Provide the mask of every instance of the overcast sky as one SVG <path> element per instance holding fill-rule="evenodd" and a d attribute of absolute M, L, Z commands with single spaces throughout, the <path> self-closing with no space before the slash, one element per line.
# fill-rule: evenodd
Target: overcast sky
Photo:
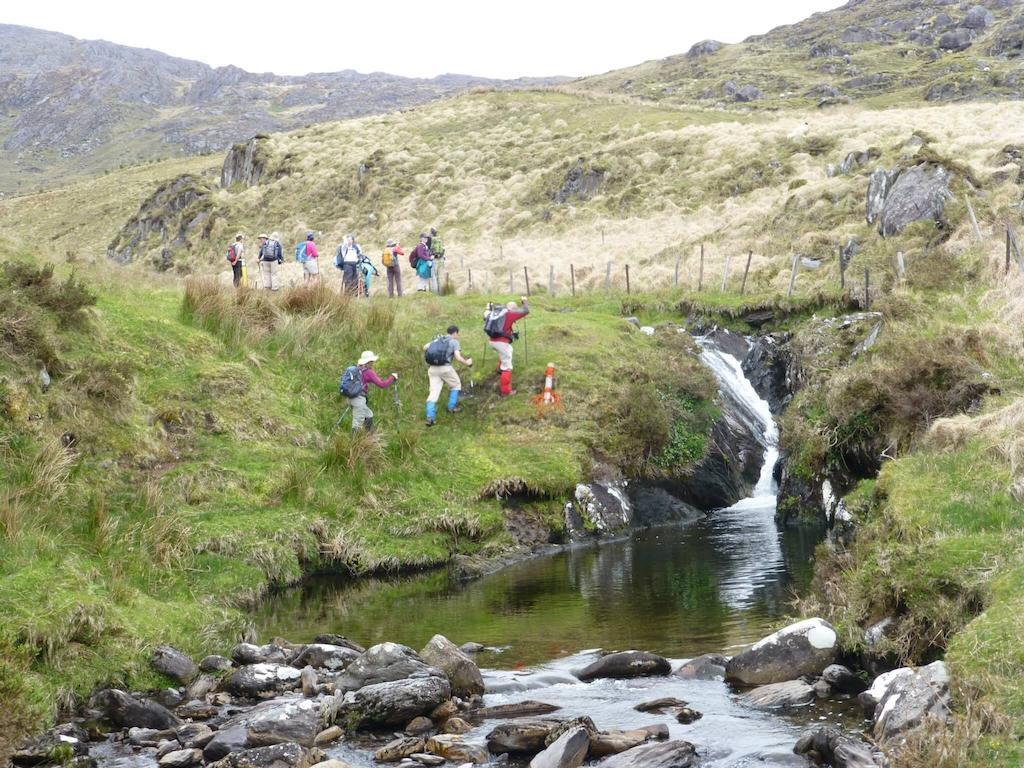
<path fill-rule="evenodd" d="M 731 43 L 842 4 L 841 0 L 712 0 L 633 0 L 611 4 L 593 1 L 522 0 L 498 3 L 460 0 L 338 0 L 323 2 L 296 0 L 221 2 L 214 0 L 166 0 L 162 2 L 107 0 L 36 0 L 32 2 L 9 0 L 0 11 L 0 21 L 62 32 L 81 38 L 99 39 L 156 50 L 218 66 L 233 64 L 250 71 L 295 74 L 350 69 L 429 77 L 447 72 L 495 77 L 595 74 L 683 52 L 695 42 L 709 37 Z"/>

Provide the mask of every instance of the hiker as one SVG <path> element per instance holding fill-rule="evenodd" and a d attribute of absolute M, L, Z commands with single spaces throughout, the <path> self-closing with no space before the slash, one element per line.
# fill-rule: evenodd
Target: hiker
<path fill-rule="evenodd" d="M 449 398 L 447 407 L 448 413 L 458 413 L 462 409 L 457 405 L 461 389 L 461 381 L 452 364 L 453 358 L 468 367 L 472 367 L 473 361 L 462 356 L 459 339 L 459 327 L 451 324 L 447 329 L 446 335 L 438 336 L 423 347 L 428 368 L 429 390 L 426 405 L 426 426 L 433 426 L 436 422 L 436 407 L 443 385 L 449 386 Z"/>
<path fill-rule="evenodd" d="M 242 242 L 244 238 L 242 232 L 235 235 L 235 241 L 228 246 L 227 258 L 228 262 L 231 266 L 233 275 L 232 280 L 233 286 L 237 288 L 241 284 L 244 262 L 242 258 L 244 251 L 244 246 Z"/>
<path fill-rule="evenodd" d="M 301 261 L 303 268 L 303 275 L 304 283 L 314 283 L 320 281 L 318 262 L 319 253 L 315 243 L 315 233 L 308 231 L 305 242 L 299 244 L 296 249 L 297 261 Z"/>
<path fill-rule="evenodd" d="M 278 266 L 283 262 L 283 255 L 278 232 L 273 232 L 269 237 L 265 234 L 260 234 L 259 259 L 260 267 L 263 277 L 263 287 L 274 291 L 278 290 L 277 279 Z"/>
<path fill-rule="evenodd" d="M 342 277 L 343 281 L 342 290 L 349 293 L 358 295 L 359 289 L 358 271 L 357 266 L 361 254 L 361 250 L 353 235 L 349 234 L 344 237 L 342 243 L 335 252 L 335 266 L 342 271 Z"/>
<path fill-rule="evenodd" d="M 445 250 L 442 239 L 438 235 L 437 228 L 431 227 L 429 231 L 429 235 L 427 239 L 427 247 L 431 255 L 432 266 L 431 277 L 431 282 L 432 290 L 436 293 L 440 293 L 441 279 L 441 272 L 445 262 Z"/>
<path fill-rule="evenodd" d="M 379 275 L 379 272 L 366 255 L 360 252 L 357 264 L 357 276 L 360 280 L 359 289 L 359 295 L 369 299 L 372 278 L 375 275 Z"/>
<path fill-rule="evenodd" d="M 425 233 L 420 233 L 420 241 L 410 255 L 410 263 L 417 275 L 417 292 L 429 291 L 431 286 L 430 280 L 432 271 L 432 258 L 428 244 L 429 235 Z"/>
<path fill-rule="evenodd" d="M 356 366 L 351 366 L 343 372 L 339 385 L 339 391 L 349 399 L 349 404 L 352 410 L 352 432 L 364 427 L 371 432 L 373 428 L 373 413 L 367 405 L 368 384 L 372 383 L 380 388 L 385 389 L 398 380 L 398 374 L 393 372 L 385 379 L 381 379 L 372 366 L 380 358 L 371 351 L 363 351 Z"/>
<path fill-rule="evenodd" d="M 490 338 L 489 344 L 497 353 L 499 359 L 500 391 L 501 396 L 506 397 L 517 393 L 511 387 L 511 378 L 513 366 L 512 342 L 519 336 L 513 329 L 513 324 L 529 314 L 528 297 L 521 297 L 522 307 L 521 311 L 514 301 L 510 301 L 502 308 L 489 303 L 484 315 L 484 330 Z"/>
<path fill-rule="evenodd" d="M 401 274 L 400 262 L 398 257 L 406 255 L 401 247 L 400 242 L 393 239 L 388 239 L 382 257 L 382 264 L 386 268 L 388 297 L 393 299 L 396 289 L 398 297 L 402 297 Z"/>

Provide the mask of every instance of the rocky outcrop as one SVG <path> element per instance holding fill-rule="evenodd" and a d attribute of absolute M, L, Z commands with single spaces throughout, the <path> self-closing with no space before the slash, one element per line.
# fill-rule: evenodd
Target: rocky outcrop
<path fill-rule="evenodd" d="M 928 720 L 944 722 L 950 718 L 949 707 L 950 701 L 948 672 L 944 663 L 940 661 L 920 668 L 902 668 L 880 675 L 858 699 L 863 706 L 867 715 L 873 719 L 873 730 L 875 738 L 881 741 L 890 740 L 920 726 Z"/>
<path fill-rule="evenodd" d="M 950 175 L 943 167 L 925 164 L 921 164 L 900 172 L 886 195 L 884 206 L 879 217 L 879 232 L 884 236 L 891 236 L 897 234 L 914 221 L 926 220 L 941 221 L 946 201 L 952 197 L 949 189 Z"/>
<path fill-rule="evenodd" d="M 803 734 L 794 747 L 794 753 L 805 756 L 816 764 L 838 768 L 876 768 L 886 764 L 884 758 L 863 741 L 852 737 L 833 727 L 823 727 Z"/>
<path fill-rule="evenodd" d="M 646 483 L 632 483 L 629 490 L 629 497 L 633 507 L 633 527 L 654 526 L 696 520 L 704 517 L 705 513 L 694 506 L 673 495 L 669 490 L 660 486 Z"/>
<path fill-rule="evenodd" d="M 649 676 L 662 676 L 670 674 L 672 665 L 664 658 L 648 652 L 638 651 L 625 651 L 611 654 L 602 657 L 576 673 L 576 677 L 585 682 L 601 678 L 613 678 L 622 679 Z"/>
<path fill-rule="evenodd" d="M 257 135 L 246 142 L 233 145 L 227 154 L 222 165 L 220 181 L 222 187 L 228 189 L 237 184 L 246 187 L 256 186 L 266 171 L 267 155 L 266 142 L 268 137 Z"/>
<path fill-rule="evenodd" d="M 754 339 L 746 356 L 741 358 L 743 371 L 758 395 L 768 403 L 773 414 L 779 414 L 793 397 L 798 385 L 793 356 L 787 345 L 789 340 L 789 333 L 759 335 Z"/>
<path fill-rule="evenodd" d="M 722 88 L 723 94 L 735 101 L 741 103 L 754 101 L 762 99 L 764 95 L 760 89 L 751 84 L 738 85 L 734 82 L 730 80 L 725 82 Z"/>
<path fill-rule="evenodd" d="M 452 694 L 464 698 L 485 693 L 484 682 L 478 666 L 454 644 L 441 634 L 434 635 L 420 653 L 421 658 L 428 664 L 444 673 L 451 685 Z"/>
<path fill-rule="evenodd" d="M 964 27 L 960 27 L 946 32 L 940 36 L 937 42 L 938 48 L 952 52 L 957 52 L 965 50 L 972 45 L 975 35 L 973 31 Z"/>
<path fill-rule="evenodd" d="M 866 219 L 868 224 L 874 224 L 881 215 L 889 192 L 898 175 L 898 171 L 888 171 L 882 168 L 878 168 L 869 176 L 866 207 Z"/>
<path fill-rule="evenodd" d="M 833 627 L 821 618 L 811 618 L 788 626 L 754 644 L 750 649 L 732 657 L 726 665 L 726 680 L 746 685 L 760 686 L 793 680 L 805 675 L 818 675 L 828 666 L 834 663 L 838 653 L 837 636 Z"/>
<path fill-rule="evenodd" d="M 581 163 L 577 163 L 568 172 L 558 190 L 553 193 L 552 198 L 556 204 L 565 204 L 572 200 L 583 201 L 589 200 L 598 194 L 606 176 L 606 170 L 592 167 L 586 167 Z"/>
<path fill-rule="evenodd" d="M 624 483 L 603 483 L 594 482 L 576 485 L 573 500 L 567 503 L 564 509 L 564 516 L 567 530 L 571 539 L 578 540 L 594 536 L 611 535 L 629 529 L 633 523 L 633 507 L 625 491 Z"/>
<path fill-rule="evenodd" d="M 689 59 L 704 57 L 716 53 L 723 47 L 723 43 L 712 39 L 707 39 L 694 44 L 687 52 L 686 55 Z"/>
<path fill-rule="evenodd" d="M 75 757 L 84 757 L 88 752 L 88 733 L 78 724 L 67 723 L 58 726 L 36 737 L 21 743 L 10 756 L 11 764 L 15 766 L 34 766 L 54 763 L 56 757 L 62 753 Z"/>

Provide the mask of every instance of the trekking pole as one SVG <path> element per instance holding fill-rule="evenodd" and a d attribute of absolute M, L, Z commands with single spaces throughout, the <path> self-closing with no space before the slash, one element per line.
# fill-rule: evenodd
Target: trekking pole
<path fill-rule="evenodd" d="M 523 319 L 523 330 L 524 352 L 524 363 L 528 368 L 528 347 L 527 330 L 526 321 L 527 320 Z"/>
<path fill-rule="evenodd" d="M 393 385 L 394 386 L 393 393 L 393 397 L 396 410 L 396 424 L 400 424 L 401 412 L 401 403 L 398 389 L 399 385 L 396 378 Z"/>
<path fill-rule="evenodd" d="M 351 405 L 348 405 L 334 425 L 334 431 L 338 428 L 345 417 L 351 410 Z"/>

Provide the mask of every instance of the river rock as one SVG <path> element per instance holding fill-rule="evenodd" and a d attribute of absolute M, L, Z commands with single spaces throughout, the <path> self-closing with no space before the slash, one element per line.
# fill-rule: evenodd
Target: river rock
<path fill-rule="evenodd" d="M 354 727 L 364 727 L 374 725 L 402 725 L 417 716 L 431 711 L 452 696 L 448 678 L 431 676 L 422 678 L 398 680 L 368 685 L 344 695 L 344 707 Z"/>
<path fill-rule="evenodd" d="M 421 753 L 425 748 L 425 742 L 422 738 L 414 737 L 401 737 L 390 742 L 376 751 L 374 758 L 377 762 L 387 763 L 392 762 L 398 762 L 405 758 L 417 753 Z"/>
<path fill-rule="evenodd" d="M 155 670 L 175 680 L 184 685 L 188 685 L 200 671 L 194 661 L 184 653 L 169 645 L 159 645 L 152 651 L 151 664 Z"/>
<path fill-rule="evenodd" d="M 473 711 L 471 716 L 475 719 L 488 719 L 533 717 L 547 715 L 559 710 L 559 706 L 532 700 L 480 708 Z"/>
<path fill-rule="evenodd" d="M 190 720 L 203 720 L 215 717 L 220 713 L 218 707 L 199 700 L 194 700 L 185 703 L 176 709 L 176 713 L 180 718 Z"/>
<path fill-rule="evenodd" d="M 314 643 L 304 647 L 296 657 L 291 661 L 291 665 L 300 668 L 307 665 L 315 669 L 324 669 L 332 671 L 338 671 L 343 669 L 360 656 L 360 652 L 348 647 L 319 643 Z"/>
<path fill-rule="evenodd" d="M 429 717 L 433 722 L 441 722 L 458 714 L 460 710 L 458 706 L 454 700 L 447 700 L 430 712 Z"/>
<path fill-rule="evenodd" d="M 128 729 L 128 739 L 129 743 L 135 746 L 146 747 L 154 747 L 174 732 L 169 730 L 159 730 L 151 728 L 132 727 Z"/>
<path fill-rule="evenodd" d="M 273 644 L 267 644 L 260 646 L 249 643 L 239 643 L 231 649 L 231 657 L 234 662 L 239 665 L 266 664 L 288 664 L 294 653 L 285 647 Z"/>
<path fill-rule="evenodd" d="M 797 708 L 808 705 L 815 700 L 816 695 L 813 687 L 799 680 L 791 680 L 785 682 L 775 683 L 758 687 L 744 694 L 740 698 L 742 702 L 754 708 L 764 710 L 785 710 Z"/>
<path fill-rule="evenodd" d="M 818 765 L 826 765 L 835 768 L 877 768 L 885 763 L 881 760 L 877 759 L 869 745 L 862 741 L 842 733 L 839 729 L 832 727 L 823 727 L 804 733 L 794 747 L 793 751 L 797 754 L 806 756 Z"/>
<path fill-rule="evenodd" d="M 952 196 L 949 189 L 950 175 L 946 168 L 922 163 L 899 174 L 885 199 L 885 203 L 879 219 L 878 231 L 884 236 L 888 237 L 899 233 L 910 223 L 921 220 L 941 221 L 946 201 Z"/>
<path fill-rule="evenodd" d="M 645 713 L 662 714 L 667 710 L 687 706 L 688 702 L 682 700 L 674 697 L 665 697 L 646 702 L 641 703 L 634 706 L 634 710 Z"/>
<path fill-rule="evenodd" d="M 323 752 L 315 748 L 310 749 L 294 743 L 283 743 L 274 745 L 233 752 L 212 765 L 218 768 L 310 768 L 323 760 L 325 756 Z"/>
<path fill-rule="evenodd" d="M 576 728 L 584 728 L 591 736 L 599 732 L 592 719 L 588 716 L 579 716 L 566 721 L 561 721 L 545 739 L 545 746 L 549 746 L 562 736 L 565 733 Z"/>
<path fill-rule="evenodd" d="M 826 682 L 835 690 L 841 693 L 856 695 L 864 691 L 868 687 L 861 679 L 848 668 L 842 665 L 834 664 L 825 668 L 822 673 L 822 679 Z"/>
<path fill-rule="evenodd" d="M 625 651 L 611 654 L 602 657 L 575 674 L 580 680 L 587 682 L 602 678 L 612 678 L 621 679 L 648 676 L 662 676 L 670 674 L 672 665 L 664 658 L 648 652 L 640 651 Z"/>
<path fill-rule="evenodd" d="M 350 640 L 343 635 L 331 633 L 318 634 L 312 641 L 317 644 L 324 644 L 348 648 L 362 654 L 366 649 L 362 646 Z"/>
<path fill-rule="evenodd" d="M 627 731 L 619 730 L 602 731 L 591 735 L 589 754 L 590 758 L 598 758 L 618 754 L 650 741 L 654 738 L 649 731 L 641 729 Z"/>
<path fill-rule="evenodd" d="M 752 686 L 763 685 L 792 680 L 805 675 L 818 675 L 829 665 L 835 662 L 838 651 L 836 632 L 832 626 L 820 618 L 811 618 L 788 626 L 754 644 L 750 649 L 731 658 L 726 666 L 726 680 Z"/>
<path fill-rule="evenodd" d="M 339 740 L 343 737 L 344 733 L 342 728 L 336 725 L 327 728 L 319 732 L 314 739 L 314 745 L 319 747 L 327 745 Z"/>
<path fill-rule="evenodd" d="M 586 758 L 590 747 L 590 732 L 586 728 L 577 726 L 566 731 L 544 750 L 535 756 L 530 763 L 530 768 L 578 768 Z"/>
<path fill-rule="evenodd" d="M 949 677 L 944 663 L 939 661 L 894 679 L 883 694 L 875 711 L 873 732 L 876 739 L 883 741 L 891 739 L 916 728 L 929 719 L 944 722 L 950 718 Z"/>
<path fill-rule="evenodd" d="M 355 768 L 349 763 L 339 759 L 333 758 L 335 759 L 330 759 L 317 763 L 313 768 Z"/>
<path fill-rule="evenodd" d="M 681 724 L 690 724 L 702 718 L 704 713 L 689 707 L 680 707 L 673 713 L 677 721 Z"/>
<path fill-rule="evenodd" d="M 432 754 L 440 756 L 458 764 L 468 763 L 479 764 L 487 763 L 489 759 L 487 751 L 479 746 L 466 743 L 461 736 L 446 734 L 438 734 L 427 741 L 426 751 Z"/>
<path fill-rule="evenodd" d="M 317 735 L 323 727 L 319 703 L 305 699 L 296 699 L 290 701 L 280 702 L 259 711 L 249 719 L 247 733 L 249 746 L 268 746 L 285 742 L 293 742 L 308 747 L 313 747 Z"/>
<path fill-rule="evenodd" d="M 482 652 L 487 648 L 483 644 L 475 642 L 467 642 L 459 646 L 459 650 L 469 655 L 477 654 Z"/>
<path fill-rule="evenodd" d="M 248 733 L 247 724 L 229 721 L 221 726 L 203 749 L 203 756 L 206 763 L 218 761 L 230 754 L 245 749 L 248 742 Z"/>
<path fill-rule="evenodd" d="M 300 684 L 303 695 L 310 698 L 315 697 L 318 693 L 318 675 L 312 667 L 307 665 L 300 670 Z"/>
<path fill-rule="evenodd" d="M 523 719 L 499 725 L 486 735 L 487 750 L 495 754 L 536 754 L 545 748 L 548 737 L 564 722 L 554 718 L 534 718 L 532 719 Z"/>
<path fill-rule="evenodd" d="M 223 656 L 217 655 L 210 655 L 203 658 L 199 663 L 199 667 L 200 671 L 208 673 L 217 673 L 229 671 L 233 668 L 234 664 L 231 660 Z"/>
<path fill-rule="evenodd" d="M 623 486 L 615 482 L 606 484 L 594 482 L 576 485 L 573 499 L 565 506 L 564 515 L 567 529 L 571 539 L 578 540 L 588 538 L 596 534 L 613 534 L 631 526 L 633 519 L 633 508 Z"/>
<path fill-rule="evenodd" d="M 80 757 L 88 754 L 88 734 L 81 726 L 71 723 L 66 723 L 57 726 L 36 737 L 27 740 L 21 743 L 10 756 L 11 763 L 16 766 L 33 766 L 54 762 L 55 756 L 62 752 L 74 757 Z"/>
<path fill-rule="evenodd" d="M 725 668 L 729 657 L 719 654 L 710 653 L 697 657 L 685 663 L 675 672 L 675 676 L 685 679 L 706 680 L 722 680 L 725 676 Z"/>
<path fill-rule="evenodd" d="M 142 701 L 118 689 L 107 689 L 95 695 L 91 701 L 92 707 L 99 710 L 103 719 L 120 728 L 142 727 L 160 730 L 172 729 L 182 724 L 180 719 L 160 704 L 149 701 Z"/>
<path fill-rule="evenodd" d="M 418 716 L 409 722 L 405 728 L 405 733 L 412 735 L 422 735 L 431 732 L 434 728 L 434 723 L 430 718 L 423 716 Z"/>
<path fill-rule="evenodd" d="M 215 690 L 219 683 L 219 679 L 213 675 L 207 674 L 201 674 L 186 688 L 185 700 L 189 701 L 196 700 L 204 700 L 208 694 Z"/>
<path fill-rule="evenodd" d="M 301 671 L 293 667 L 274 663 L 258 663 L 241 666 L 232 673 L 225 683 L 226 690 L 233 695 L 245 698 L 256 698 L 263 694 L 272 693 L 280 693 L 296 689 L 300 685 Z"/>
<path fill-rule="evenodd" d="M 680 740 L 672 740 L 659 743 L 642 745 L 606 759 L 597 764 L 602 768 L 692 768 L 700 763 L 693 744 Z"/>
<path fill-rule="evenodd" d="M 201 749 L 207 745 L 214 735 L 214 731 L 207 725 L 199 723 L 188 723 L 175 730 L 175 737 L 182 748 L 192 749 L 196 748 Z"/>
<path fill-rule="evenodd" d="M 431 766 L 438 766 L 442 765 L 447 761 L 443 757 L 426 753 L 417 753 L 409 756 L 415 761 L 422 765 Z"/>
<path fill-rule="evenodd" d="M 413 649 L 400 644 L 387 642 L 373 646 L 349 663 L 343 674 L 336 679 L 336 686 L 342 690 L 355 690 L 368 685 L 407 679 L 416 676 L 443 675 L 440 671 L 428 666 Z"/>
<path fill-rule="evenodd" d="M 858 696 L 858 701 L 864 710 L 866 717 L 873 719 L 878 704 L 890 688 L 899 678 L 912 676 L 914 672 L 913 668 L 908 667 L 895 669 L 877 676 L 873 681 L 870 687 Z"/>
<path fill-rule="evenodd" d="M 452 717 L 445 721 L 441 729 L 444 733 L 461 735 L 467 733 L 472 730 L 472 726 L 465 720 L 459 717 Z"/>
<path fill-rule="evenodd" d="M 435 634 L 420 652 L 420 657 L 429 665 L 442 671 L 449 679 L 453 695 L 463 697 L 484 693 L 485 688 L 482 676 L 478 666 L 443 635 Z"/>
<path fill-rule="evenodd" d="M 198 749 L 179 749 L 167 753 L 158 759 L 158 765 L 162 768 L 189 768 L 202 763 L 202 752 Z"/>

